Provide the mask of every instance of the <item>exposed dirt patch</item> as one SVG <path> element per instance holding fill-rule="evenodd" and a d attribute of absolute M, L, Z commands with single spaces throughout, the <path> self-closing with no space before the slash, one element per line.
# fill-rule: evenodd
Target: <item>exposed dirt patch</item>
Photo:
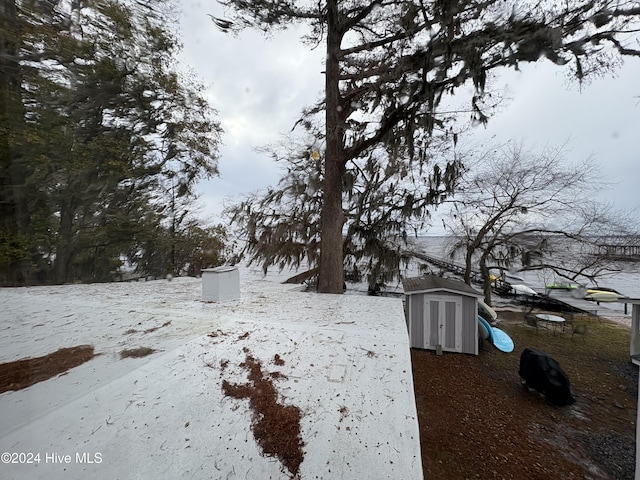
<path fill-rule="evenodd" d="M 166 327 L 171 325 L 171 321 L 168 321 L 159 326 L 149 328 L 143 331 L 143 333 L 152 333 L 158 330 L 158 329 Z"/>
<path fill-rule="evenodd" d="M 340 417 L 339 422 L 341 422 L 349 415 L 349 411 L 347 407 L 343 405 L 338 409 L 339 414 L 340 412 Z"/>
<path fill-rule="evenodd" d="M 149 328 L 141 331 L 142 330 L 132 329 L 134 328 L 129 329 L 124 332 L 125 335 L 128 335 L 136 333 L 141 333 L 145 334 L 152 333 L 160 329 L 171 325 L 172 321 L 167 321 L 161 325 Z"/>
<path fill-rule="evenodd" d="M 9 391 L 15 391 L 20 390 L 63 373 L 92 359 L 95 355 L 93 346 L 86 345 L 76 346 L 77 347 L 63 348 L 50 354 L 40 357 L 23 359 L 11 362 L 0 364 L 0 394 Z"/>
<path fill-rule="evenodd" d="M 222 388 L 225 395 L 237 399 L 248 399 L 250 407 L 253 413 L 252 422 L 252 430 L 255 438 L 263 453 L 267 456 L 276 457 L 290 473 L 292 477 L 295 477 L 304 458 L 303 448 L 304 444 L 301 438 L 301 428 L 300 424 L 301 412 L 297 406 L 287 405 L 278 402 L 278 393 L 271 379 L 281 377 L 272 373 L 266 376 L 262 370 L 262 363 L 247 352 L 246 361 L 239 365 L 248 371 L 248 383 L 242 384 L 233 384 L 223 379 Z"/>
<path fill-rule="evenodd" d="M 217 337 L 225 335 L 225 333 L 221 330 L 218 329 L 218 330 L 211 332 L 208 334 L 207 335 L 208 337 L 213 338 L 217 338 Z"/>
<path fill-rule="evenodd" d="M 148 347 L 137 347 L 139 348 L 122 350 L 120 353 L 120 358 L 140 358 L 145 357 L 157 351 L 156 350 Z"/>
<path fill-rule="evenodd" d="M 638 369 L 629 362 L 629 329 L 593 318 L 580 319 L 588 325 L 588 334 L 581 337 L 534 330 L 515 318 L 500 325 L 514 340 L 517 349 L 511 354 L 505 354 L 485 343 L 479 356 L 452 354 L 436 355 L 433 351 L 412 350 L 413 372 L 421 438 L 424 478 L 541 479 L 633 479 L 635 458 L 635 433 Z M 523 387 L 518 372 L 520 354 L 528 346 L 546 352 L 558 361 L 569 377 L 576 403 L 566 407 L 554 407 L 538 394 Z"/>

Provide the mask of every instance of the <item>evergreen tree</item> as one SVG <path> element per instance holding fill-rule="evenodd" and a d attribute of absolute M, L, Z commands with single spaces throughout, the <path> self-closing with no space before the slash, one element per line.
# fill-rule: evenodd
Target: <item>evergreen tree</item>
<path fill-rule="evenodd" d="M 119 264 L 123 252 L 132 252 L 136 239 L 149 237 L 148 231 L 167 228 L 168 183 L 179 187 L 170 194 L 186 202 L 195 198 L 194 186 L 197 181 L 217 174 L 217 146 L 221 130 L 202 94 L 202 86 L 173 70 L 179 44 L 169 29 L 172 13 L 167 2 L 84 1 L 72 2 L 21 2 L 17 20 L 21 36 L 16 56 L 21 82 L 20 97 L 21 115 L 12 116 L 17 125 L 23 125 L 18 142 L 22 162 L 13 161 L 8 171 L 17 170 L 12 182 L 23 190 L 27 221 L 20 223 L 17 233 L 28 238 L 28 252 L 21 252 L 21 258 L 29 264 L 21 281 L 43 281 L 108 280 Z M 5 254 L 0 260 L 2 270 L 11 272 L 15 267 Z M 14 128 L 6 133 L 10 139 L 17 136 Z M 17 211 L 17 197 L 14 193 L 13 209 Z M 3 196 L 11 191 L 3 187 Z M 7 235 L 17 236 L 6 228 Z"/>
<path fill-rule="evenodd" d="M 24 281 L 24 272 L 28 263 L 29 239 L 26 233 L 28 225 L 28 217 L 25 198 L 24 159 L 21 143 L 24 127 L 24 115 L 21 94 L 22 77 L 19 61 L 19 52 L 21 48 L 20 36 L 20 25 L 15 0 L 1 0 L 0 5 L 0 267 L 0 277 L 4 277 L 4 281 L 14 284 Z"/>

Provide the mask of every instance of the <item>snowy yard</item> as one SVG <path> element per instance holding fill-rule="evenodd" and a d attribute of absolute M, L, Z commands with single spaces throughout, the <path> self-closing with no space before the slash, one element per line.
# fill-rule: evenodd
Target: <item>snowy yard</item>
<path fill-rule="evenodd" d="M 292 473 L 278 457 L 262 453 L 252 431 L 253 414 L 248 399 L 226 396 L 222 384 L 248 385 L 248 358 L 256 360 L 277 392 L 280 404 L 299 408 L 303 458 L 297 475 L 302 479 L 387 478 L 422 479 L 422 470 L 409 347 L 401 300 L 353 295 L 317 295 L 241 268 L 241 300 L 221 303 L 202 302 L 201 279 L 183 278 L 145 282 L 0 289 L 0 363 L 41 356 L 66 347 L 94 345 L 96 357 L 60 375 L 27 388 L 0 394 L 0 452 L 8 452 L 17 463 L 0 464 L 0 477 L 4 479 L 227 478 L 291 479 Z M 145 346 L 156 351 L 142 358 L 121 358 L 121 351 Z"/>

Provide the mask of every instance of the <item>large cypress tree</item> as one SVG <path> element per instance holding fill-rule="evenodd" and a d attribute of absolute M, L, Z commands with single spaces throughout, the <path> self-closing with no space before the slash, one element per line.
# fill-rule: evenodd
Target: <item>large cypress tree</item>
<path fill-rule="evenodd" d="M 222 2 L 230 11 L 228 19 L 215 18 L 218 27 L 226 31 L 254 27 L 267 31 L 298 23 L 307 23 L 310 29 L 306 40 L 315 45 L 323 42 L 326 48 L 324 101 L 314 110 L 324 112 L 322 143 L 323 176 L 322 185 L 321 242 L 318 288 L 320 292 L 341 293 L 343 284 L 343 238 L 345 217 L 343 209 L 343 184 L 350 163 L 384 151 L 390 162 L 404 162 L 407 170 L 424 167 L 429 156 L 428 149 L 434 134 L 456 135 L 454 126 L 460 115 L 448 114 L 442 106 L 466 88 L 472 87 L 468 108 L 473 123 L 487 122 L 491 101 L 486 82 L 492 72 L 505 67 L 517 68 L 521 62 L 534 62 L 544 59 L 567 67 L 578 80 L 612 69 L 622 56 L 639 56 L 638 46 L 628 41 L 629 34 L 634 32 L 640 13 L 637 2 L 594 0 L 572 0 L 564 2 L 546 2 L 450 0 L 297 1 L 287 0 L 227 0 Z M 394 145 L 390 151 L 384 145 Z"/>

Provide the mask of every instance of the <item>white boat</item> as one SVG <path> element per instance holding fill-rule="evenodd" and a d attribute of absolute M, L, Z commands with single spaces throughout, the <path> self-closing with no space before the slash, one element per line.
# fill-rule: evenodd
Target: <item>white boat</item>
<path fill-rule="evenodd" d="M 516 285 L 511 285 L 511 290 L 517 295 L 523 295 L 536 296 L 539 294 L 529 287 L 525 285 L 519 284 L 514 284 Z"/>
<path fill-rule="evenodd" d="M 483 301 L 480 298 L 478 301 L 478 312 L 483 318 L 491 323 L 497 321 L 497 314 L 494 309 L 489 306 Z"/>
<path fill-rule="evenodd" d="M 625 296 L 617 292 L 609 290 L 591 289 L 587 289 L 585 299 L 597 302 L 610 303 L 617 302 L 620 298 L 624 298 Z"/>

